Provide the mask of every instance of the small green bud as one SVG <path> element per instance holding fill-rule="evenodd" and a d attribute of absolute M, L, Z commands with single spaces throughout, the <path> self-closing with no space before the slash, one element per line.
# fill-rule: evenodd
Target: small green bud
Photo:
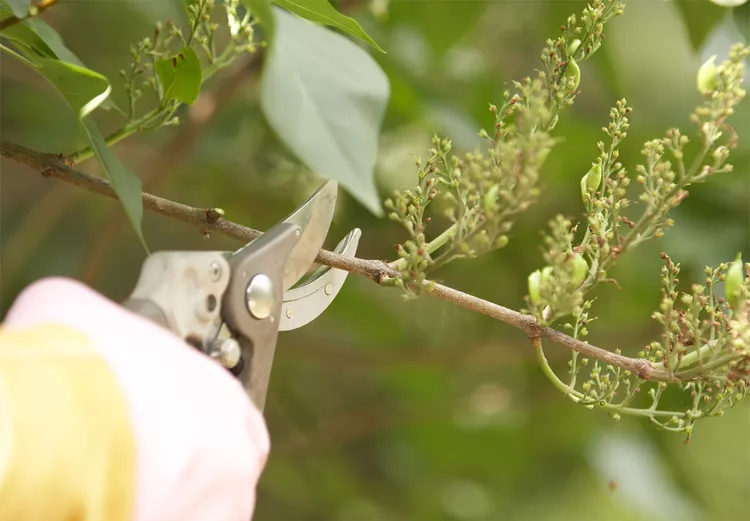
<path fill-rule="evenodd" d="M 540 301 L 541 297 L 540 291 L 541 281 L 541 270 L 536 270 L 528 276 L 528 288 L 530 301 L 534 304 L 536 304 Z"/>
<path fill-rule="evenodd" d="M 588 264 L 581 254 L 576 254 L 573 260 L 573 270 L 571 278 L 571 282 L 576 288 L 584 281 L 589 270 Z"/>
<path fill-rule="evenodd" d="M 602 174 L 601 163 L 597 162 L 582 178 L 580 183 L 582 196 L 584 200 L 587 199 L 588 194 L 595 192 L 601 182 Z"/>
<path fill-rule="evenodd" d="M 715 64 L 716 55 L 712 55 L 700 68 L 697 75 L 697 88 L 701 93 L 709 92 L 715 89 L 717 84 L 716 78 L 717 74 L 717 68 Z"/>
<path fill-rule="evenodd" d="M 508 244 L 509 240 L 509 238 L 505 235 L 501 235 L 495 240 L 494 247 L 499 249 L 504 247 Z"/>
<path fill-rule="evenodd" d="M 565 76 L 569 78 L 573 78 L 573 90 L 577 89 L 580 83 L 581 75 L 580 69 L 575 59 L 570 58 L 566 67 Z"/>
<path fill-rule="evenodd" d="M 741 287 L 744 279 L 743 272 L 743 266 L 741 254 L 738 254 L 735 261 L 731 263 L 726 275 L 725 284 L 726 297 L 728 302 L 732 308 L 736 308 L 738 306 L 741 293 Z"/>

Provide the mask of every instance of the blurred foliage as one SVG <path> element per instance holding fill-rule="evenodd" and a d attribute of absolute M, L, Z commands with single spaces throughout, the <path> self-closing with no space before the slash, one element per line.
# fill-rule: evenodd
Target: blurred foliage
<path fill-rule="evenodd" d="M 293 521 L 460 520 L 736 520 L 750 517 L 750 407 L 746 404 L 717 419 L 706 420 L 687 446 L 681 437 L 657 431 L 641 420 L 626 418 L 615 424 L 607 415 L 572 404 L 552 387 L 538 368 L 529 340 L 520 332 L 481 316 L 428 297 L 405 303 L 398 293 L 351 275 L 334 304 L 312 325 L 280 336 L 266 413 L 273 450 L 260 484 L 255 520 Z M 732 10 L 701 1 L 627 1 L 624 15 L 609 23 L 603 49 L 582 66 L 581 94 L 573 107 L 561 115 L 555 134 L 564 137 L 545 164 L 540 202 L 517 221 L 507 248 L 470 261 L 456 261 L 433 275 L 438 281 L 504 305 L 521 308 L 528 273 L 542 264 L 540 231 L 555 213 L 581 215 L 579 180 L 597 156 L 596 144 L 613 102 L 623 96 L 634 109 L 620 159 L 632 173 L 643 143 L 673 126 L 690 129 L 689 115 L 699 101 L 694 72 L 713 53 L 723 59 L 731 43 L 748 39 L 748 3 Z M 378 154 L 377 182 L 382 195 L 412 183 L 416 172 L 411 154 L 424 155 L 435 132 L 451 137 L 456 148 L 471 149 L 481 142 L 477 130 L 493 123 L 488 104 L 500 100 L 507 83 L 539 68 L 538 54 L 569 14 L 581 12 L 585 2 L 560 0 L 516 1 L 341 0 L 335 6 L 353 16 L 386 53 L 371 53 L 388 75 L 392 91 Z M 298 163 L 267 125 L 259 107 L 259 84 L 228 69 L 204 85 L 207 93 L 221 92 L 215 113 L 204 122 L 205 103 L 181 111 L 193 134 L 178 126 L 128 138 L 113 149 L 153 193 L 198 207 L 221 206 L 229 219 L 265 230 L 302 202 L 321 181 Z M 3 160 L 0 199 L 1 311 L 3 315 L 21 288 L 41 277 L 63 275 L 82 279 L 114 300 L 122 300 L 133 287 L 145 255 L 116 201 L 93 195 Z M 741 145 L 733 152 L 734 172 L 696 187 L 675 214 L 675 227 L 663 238 L 622 259 L 613 274 L 621 284 L 595 290 L 600 318 L 590 326 L 590 342 L 632 355 L 660 331 L 649 315 L 659 301 L 660 251 L 681 264 L 684 283 L 701 279 L 704 266 L 750 255 L 750 103 L 745 98 L 733 118 Z M 129 45 L 148 35 L 157 19 L 182 20 L 180 0 L 154 2 L 62 2 L 42 15 L 81 60 L 113 81 L 115 102 L 128 99 L 116 74 L 130 62 Z M 83 146 L 66 103 L 39 76 L 3 55 L 0 91 L 2 138 L 44 151 L 70 152 Z M 355 226 L 364 232 L 358 256 L 392 260 L 404 233 L 397 223 L 377 218 L 342 190 L 328 247 Z M 236 242 L 148 214 L 142 228 L 153 250 L 237 248 Z M 563 371 L 570 354 L 550 345 L 549 362 Z M 227 81 L 241 82 L 230 97 L 221 87 Z M 114 130 L 106 113 L 100 119 L 103 132 Z M 80 168 L 102 175 L 90 160 Z"/>

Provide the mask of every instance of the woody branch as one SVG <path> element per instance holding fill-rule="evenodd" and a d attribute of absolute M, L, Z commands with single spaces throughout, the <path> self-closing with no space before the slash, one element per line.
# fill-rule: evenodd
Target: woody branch
<path fill-rule="evenodd" d="M 629 371 L 647 381 L 670 381 L 669 374 L 645 359 L 626 357 L 577 339 L 549 327 L 540 327 L 534 317 L 519 312 L 441 284 L 433 283 L 429 295 L 492 318 L 519 329 L 532 339 L 545 338 L 587 356 Z M 36 151 L 7 141 L 0 141 L 0 155 L 40 173 L 45 177 L 53 177 L 74 185 L 85 190 L 112 198 L 116 196 L 108 181 L 73 168 L 66 164 L 63 156 Z M 196 208 L 143 192 L 142 197 L 144 210 L 184 222 L 201 230 L 219 233 L 247 243 L 263 233 L 223 218 L 220 211 L 214 208 Z M 397 272 L 384 261 L 348 257 L 326 250 L 320 250 L 316 262 L 368 278 L 383 286 L 398 276 Z"/>

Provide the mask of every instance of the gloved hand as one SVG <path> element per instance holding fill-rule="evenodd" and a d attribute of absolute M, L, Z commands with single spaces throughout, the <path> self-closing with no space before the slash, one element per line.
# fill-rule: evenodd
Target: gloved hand
<path fill-rule="evenodd" d="M 34 283 L 18 297 L 0 329 L 0 521 L 249 521 L 255 507 L 255 488 L 269 452 L 269 439 L 264 420 L 239 383 L 226 370 L 167 331 L 72 280 L 55 278 Z"/>

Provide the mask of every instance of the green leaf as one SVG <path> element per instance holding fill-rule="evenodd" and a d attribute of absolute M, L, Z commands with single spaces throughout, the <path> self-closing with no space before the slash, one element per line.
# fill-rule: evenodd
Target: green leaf
<path fill-rule="evenodd" d="M 142 233 L 142 218 L 143 214 L 142 197 L 142 187 L 140 179 L 127 169 L 111 150 L 95 123 L 89 118 L 84 118 L 82 122 L 89 145 L 94 152 L 105 171 L 113 189 L 123 205 L 127 216 L 147 254 L 149 250 Z"/>
<path fill-rule="evenodd" d="M 304 164 L 321 175 L 339 181 L 356 198 L 376 215 L 382 215 L 380 200 L 374 181 L 374 171 L 380 128 L 390 93 L 388 78 L 371 56 L 366 51 L 344 36 L 295 16 L 281 9 L 274 8 L 276 32 L 275 38 L 267 56 L 261 87 L 261 105 L 267 120 L 280 138 Z"/>
<path fill-rule="evenodd" d="M 692 0 L 679 0 L 676 4 L 682 14 L 682 18 L 689 36 L 693 49 L 696 50 L 700 49 L 712 31 L 726 15 L 726 10 L 719 6 L 710 2 L 699 2 Z"/>
<path fill-rule="evenodd" d="M 44 58 L 38 57 L 34 61 L 37 65 L 37 70 L 41 74 L 57 88 L 80 119 L 84 118 L 103 102 L 112 90 L 107 79 L 100 74 L 82 67 L 51 58 Z"/>
<path fill-rule="evenodd" d="M 18 18 L 25 18 L 28 14 L 29 11 L 32 4 L 31 0 L 5 0 L 4 4 L 7 3 L 11 10 L 14 16 Z"/>
<path fill-rule="evenodd" d="M 337 28 L 363 40 L 381 52 L 385 52 L 370 36 L 366 34 L 359 24 L 353 19 L 340 13 L 330 4 L 328 0 L 273 0 L 274 3 L 294 13 L 303 18 Z"/>
<path fill-rule="evenodd" d="M 267 37 L 267 42 L 270 44 L 273 40 L 275 29 L 274 18 L 272 13 L 270 0 L 242 0 L 244 4 L 250 11 L 253 16 L 258 19 L 265 30 Z"/>
<path fill-rule="evenodd" d="M 143 246 L 148 251 L 141 227 L 142 215 L 141 181 L 125 167 L 109 149 L 95 123 L 87 116 L 107 99 L 111 91 L 111 87 L 106 77 L 83 67 L 51 58 L 37 56 L 32 58 L 32 67 L 56 88 L 75 112 L 83 127 L 88 143 L 100 161 L 115 193 L 121 202 L 134 230 Z M 18 54 L 11 51 L 12 54 L 28 62 L 28 58 L 21 58 Z"/>
<path fill-rule="evenodd" d="M 431 0 L 414 0 L 408 1 L 392 2 L 389 8 L 389 18 L 395 26 L 402 22 L 419 31 L 436 54 L 443 55 L 477 26 L 477 22 L 481 19 L 491 3 L 471 0 L 458 0 L 443 2 L 435 2 Z M 570 9 L 570 3 L 565 3 L 566 11 Z"/>
<path fill-rule="evenodd" d="M 155 70 L 164 89 L 164 99 L 175 99 L 190 105 L 195 102 L 199 95 L 202 81 L 202 68 L 196 52 L 190 46 L 185 46 L 178 53 L 171 57 L 159 60 L 155 64 Z"/>
<path fill-rule="evenodd" d="M 15 57 L 28 65 L 28 66 L 35 67 L 35 64 L 24 56 L 11 49 L 4 45 L 5 44 L 0 43 L 0 50 L 10 55 Z"/>
<path fill-rule="evenodd" d="M 83 62 L 66 46 L 58 33 L 41 19 L 33 18 L 13 25 L 4 30 L 0 34 L 17 44 L 24 44 L 18 49 L 24 52 L 27 58 L 33 61 L 38 54 L 44 57 L 53 58 L 85 68 Z M 101 105 L 101 109 L 113 109 L 123 114 L 125 113 L 108 97 Z"/>
<path fill-rule="evenodd" d="M 713 3 L 720 6 L 727 7 L 734 7 L 739 6 L 744 4 L 749 1 L 747 0 L 710 0 L 712 4 Z"/>

